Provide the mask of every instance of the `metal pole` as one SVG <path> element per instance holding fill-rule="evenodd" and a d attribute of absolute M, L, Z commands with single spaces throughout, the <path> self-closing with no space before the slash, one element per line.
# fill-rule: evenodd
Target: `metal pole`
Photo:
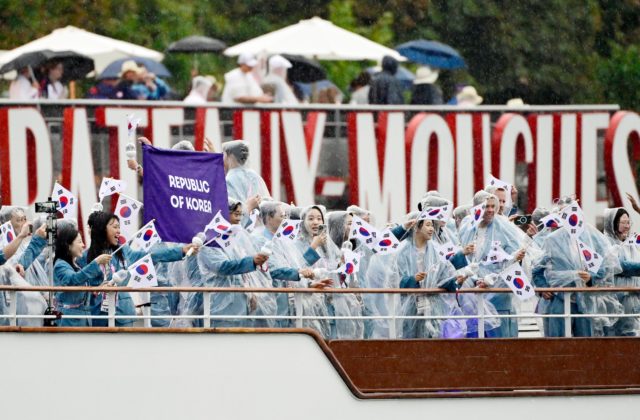
<path fill-rule="evenodd" d="M 211 326 L 210 310 L 211 300 L 211 296 L 210 292 L 203 292 L 203 324 L 204 328 L 210 328 Z"/>
<path fill-rule="evenodd" d="M 147 318 L 145 318 L 151 314 L 151 309 L 150 305 L 143 305 L 142 308 L 142 312 L 145 317 L 143 320 L 143 324 L 145 328 L 151 328 L 151 319 Z M 146 301 L 151 302 L 150 292 L 144 292 L 144 299 L 145 303 Z"/>
<path fill-rule="evenodd" d="M 564 337 L 571 337 L 572 335 L 571 327 L 572 323 L 571 312 L 571 298 L 572 292 L 564 292 L 564 326 L 565 332 Z"/>
<path fill-rule="evenodd" d="M 16 326 L 17 324 L 17 301 L 16 303 L 17 296 L 17 292 L 15 291 L 9 291 L 8 296 L 9 294 L 9 315 L 11 316 L 10 321 L 10 326 Z"/>
<path fill-rule="evenodd" d="M 397 322 L 396 317 L 396 296 L 398 295 L 392 294 L 391 295 L 391 303 L 390 307 L 392 319 L 391 317 L 391 323 L 389 327 L 390 338 L 393 339 L 397 339 L 396 322 Z"/>
<path fill-rule="evenodd" d="M 108 327 L 115 327 L 115 318 L 114 318 L 116 310 L 116 292 L 107 292 L 108 308 Z"/>
<path fill-rule="evenodd" d="M 476 303 L 477 301 L 477 311 L 479 316 L 478 319 L 478 323 L 477 327 L 478 333 L 478 338 L 483 338 L 485 337 L 485 333 L 484 318 L 485 318 L 484 311 L 484 303 L 483 299 L 485 299 L 481 296 L 477 296 Z"/>
<path fill-rule="evenodd" d="M 296 328 L 302 328 L 303 326 L 303 322 L 302 318 L 303 314 L 302 295 L 298 293 L 294 293 L 294 301 L 296 312 Z"/>

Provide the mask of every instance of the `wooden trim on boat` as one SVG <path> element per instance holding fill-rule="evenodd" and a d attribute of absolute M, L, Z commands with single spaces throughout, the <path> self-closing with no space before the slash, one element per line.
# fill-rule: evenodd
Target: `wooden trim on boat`
<path fill-rule="evenodd" d="M 188 334 L 210 333 L 225 334 L 306 334 L 314 339 L 354 396 L 360 399 L 401 399 L 434 398 L 561 396 L 618 395 L 640 394 L 640 369 L 631 364 L 629 356 L 640 354 L 640 338 L 544 338 L 440 340 L 338 340 L 326 341 L 317 331 L 306 328 L 273 329 L 265 328 L 190 328 L 28 327 L 0 327 L 0 333 L 85 333 Z M 564 378 L 574 379 L 573 383 L 560 384 L 548 383 L 514 383 L 511 387 L 505 380 L 510 379 L 508 373 L 518 371 L 501 356 L 511 353 L 529 356 L 529 360 L 548 361 L 552 358 L 566 359 L 567 374 Z M 444 376 L 432 375 L 419 364 L 415 364 L 417 355 L 428 355 L 433 359 L 443 360 L 443 370 L 452 362 L 443 357 L 456 357 L 463 375 L 469 374 L 469 386 L 450 387 L 442 383 Z M 574 363 L 581 360 L 592 363 L 583 366 L 590 372 L 576 372 Z M 479 377 L 492 371 L 503 376 L 502 381 L 491 381 L 491 376 Z M 597 373 L 607 371 L 614 374 L 607 378 Z M 542 365 L 531 365 L 531 374 L 535 374 L 535 368 Z M 418 386 L 430 382 L 441 386 Z M 542 348 L 549 355 L 534 353 Z M 496 360 L 483 360 L 495 355 Z M 388 372 L 384 369 L 396 369 L 399 365 L 400 369 Z M 585 378 L 591 379 L 591 383 L 584 383 Z M 593 354 L 595 348 L 599 353 Z"/>

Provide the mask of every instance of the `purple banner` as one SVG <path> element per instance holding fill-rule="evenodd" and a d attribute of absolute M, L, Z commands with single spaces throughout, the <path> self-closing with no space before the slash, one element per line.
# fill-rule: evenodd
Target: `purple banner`
<path fill-rule="evenodd" d="M 203 230 L 219 210 L 228 220 L 228 199 L 222 154 L 161 149 L 150 146 L 143 145 L 143 163 L 144 223 L 156 218 L 156 228 L 163 241 L 185 243 L 190 243 L 195 235 Z"/>

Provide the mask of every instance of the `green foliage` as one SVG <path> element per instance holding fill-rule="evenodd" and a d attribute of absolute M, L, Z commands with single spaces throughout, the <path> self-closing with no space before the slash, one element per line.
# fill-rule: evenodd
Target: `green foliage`
<path fill-rule="evenodd" d="M 640 110 L 640 48 L 636 45 L 630 45 L 625 48 L 615 44 L 611 45 L 611 57 L 606 60 L 602 60 L 598 65 L 596 74 L 599 82 L 602 86 L 606 87 L 603 93 L 606 100 L 610 102 L 617 102 L 624 109 Z"/>

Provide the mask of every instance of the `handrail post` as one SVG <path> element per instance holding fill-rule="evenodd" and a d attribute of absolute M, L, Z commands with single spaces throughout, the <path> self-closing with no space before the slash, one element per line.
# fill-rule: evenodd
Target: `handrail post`
<path fill-rule="evenodd" d="M 9 315 L 12 315 L 11 316 L 10 320 L 9 318 L 10 326 L 16 326 L 17 324 L 17 292 L 12 290 L 8 292 L 9 296 Z"/>
<path fill-rule="evenodd" d="M 484 297 L 481 295 L 477 296 L 476 302 L 478 317 L 477 322 L 477 326 L 478 338 L 485 338 L 485 332 L 484 317 L 485 319 L 484 310 Z M 501 323 L 503 321 L 500 319 Z"/>
<path fill-rule="evenodd" d="M 571 312 L 571 298 L 572 292 L 564 292 L 564 326 L 565 332 L 564 337 L 571 337 L 572 335 L 571 327 L 572 323 Z"/>
<path fill-rule="evenodd" d="M 303 313 L 302 294 L 300 293 L 294 293 L 294 301 L 296 312 L 296 328 L 303 328 L 303 318 L 302 320 Z"/>
<path fill-rule="evenodd" d="M 143 324 L 145 328 L 151 328 L 151 319 L 147 317 L 151 315 L 151 292 L 144 292 L 144 300 L 150 303 L 142 306 L 142 313 L 144 317 L 143 320 Z"/>
<path fill-rule="evenodd" d="M 108 327 L 115 327 L 115 323 L 116 303 L 116 292 L 107 292 L 108 308 Z"/>
<path fill-rule="evenodd" d="M 397 339 L 396 322 L 397 322 L 396 317 L 397 310 L 396 305 L 396 294 L 391 294 L 390 297 L 391 297 L 390 302 L 391 302 L 390 307 L 391 314 L 392 318 L 391 319 L 391 323 L 389 327 L 389 334 L 391 339 Z"/>
<path fill-rule="evenodd" d="M 211 303 L 211 296 L 210 292 L 203 292 L 203 327 L 206 328 L 210 328 L 211 326 L 211 319 L 210 317 L 211 311 L 210 307 Z"/>

